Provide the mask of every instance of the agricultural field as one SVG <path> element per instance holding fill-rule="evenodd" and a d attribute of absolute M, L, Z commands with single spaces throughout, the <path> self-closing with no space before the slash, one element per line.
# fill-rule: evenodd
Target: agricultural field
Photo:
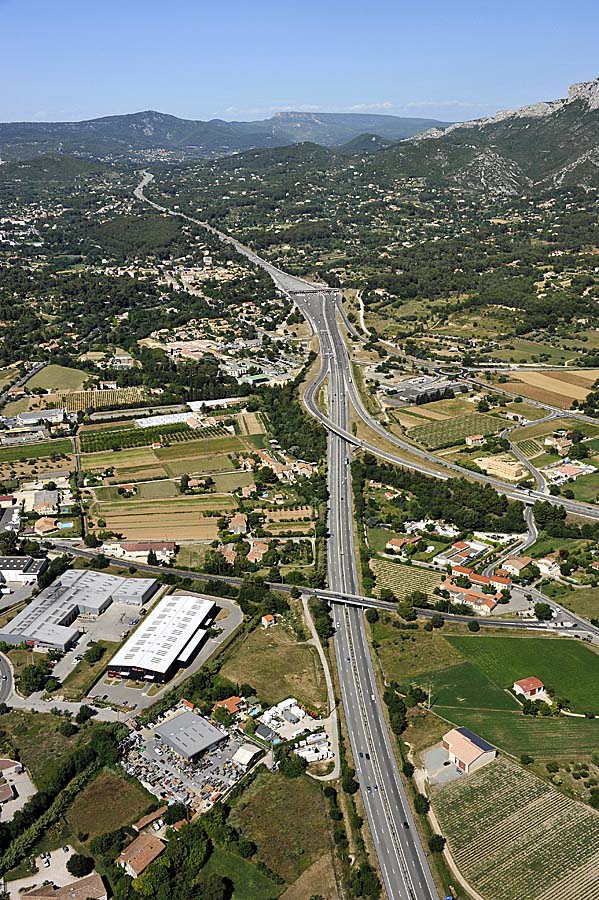
<path fill-rule="evenodd" d="M 388 560 L 375 558 L 370 560 L 370 567 L 376 578 L 375 594 L 378 596 L 382 588 L 389 588 L 399 600 L 403 600 L 407 594 L 417 590 L 422 591 L 432 596 L 432 590 L 440 584 L 443 578 L 440 574 L 429 569 L 413 566 L 408 566 Z"/>
<path fill-rule="evenodd" d="M 325 854 L 330 854 L 327 824 L 327 815 L 321 786 L 309 778 L 288 779 L 277 773 L 272 773 L 263 768 L 253 782 L 242 794 L 233 807 L 229 821 L 241 830 L 242 836 L 255 842 L 258 847 L 257 858 L 288 883 L 292 884 L 310 866 Z"/>
<path fill-rule="evenodd" d="M 495 684 L 504 689 L 511 687 L 513 681 L 531 675 L 536 675 L 559 695 L 568 699 L 574 711 L 599 713 L 599 655 L 580 642 L 562 638 L 518 637 L 480 636 L 464 636 L 452 635 L 446 639 L 470 662 Z"/>
<path fill-rule="evenodd" d="M 84 383 L 93 377 L 87 372 L 78 369 L 56 365 L 49 365 L 33 375 L 26 383 L 26 388 L 30 390 L 41 389 L 51 392 L 63 391 L 73 392 L 77 392 L 81 391 Z"/>
<path fill-rule="evenodd" d="M 146 399 L 146 393 L 140 387 L 127 387 L 107 390 L 76 390 L 69 392 L 59 391 L 49 394 L 44 398 L 44 402 L 58 407 L 63 406 L 70 412 L 74 412 L 110 408 L 125 408 L 137 405 Z"/>
<path fill-rule="evenodd" d="M 409 437 L 433 450 L 451 446 L 463 442 L 467 436 L 475 434 L 494 434 L 502 430 L 509 423 L 505 419 L 475 412 L 410 428 Z"/>
<path fill-rule="evenodd" d="M 509 761 L 500 758 L 476 772 L 439 789 L 433 794 L 433 807 L 460 871 L 478 892 L 489 900 L 579 900 L 599 896 L 599 813 L 565 796 L 549 785 Z"/>
<path fill-rule="evenodd" d="M 561 372 L 554 371 L 545 373 L 536 371 L 520 371 L 511 376 L 511 380 L 498 385 L 506 390 L 537 401 L 567 409 L 571 408 L 572 400 L 583 401 L 591 390 L 593 385 L 599 376 L 599 370 L 569 370 Z"/>
<path fill-rule="evenodd" d="M 235 509 L 234 500 L 228 495 L 207 495 L 203 496 L 181 496 L 175 499 L 171 498 L 141 501 L 134 498 L 128 500 L 93 504 L 92 512 L 93 516 L 106 522 L 105 528 L 118 534 L 123 534 L 126 539 L 147 540 L 151 539 L 180 540 L 201 540 L 210 541 L 218 538 L 218 514 Z"/>
<path fill-rule="evenodd" d="M 81 435 L 80 441 L 82 452 L 95 452 L 151 445 L 155 442 L 169 445 L 189 441 L 208 440 L 225 436 L 227 432 L 223 427 L 211 426 L 204 429 L 192 429 L 185 423 L 172 423 L 174 424 L 143 428 L 115 429 L 104 431 L 87 432 Z"/>
<path fill-rule="evenodd" d="M 520 706 L 507 689 L 518 678 L 536 674 L 561 695 L 582 703 L 582 710 L 594 709 L 598 703 L 595 685 L 599 655 L 573 640 L 557 638 L 504 637 L 500 635 L 466 634 L 464 628 L 446 623 L 442 632 L 406 631 L 395 626 L 400 621 L 395 614 L 383 614 L 373 630 L 377 653 L 385 678 L 397 681 L 405 691 L 413 682 L 430 692 L 432 711 L 447 723 L 468 727 L 503 750 L 515 756 L 526 753 L 538 758 L 587 757 L 599 748 L 599 720 L 561 716 L 533 718 L 522 714 Z M 578 684 L 586 686 L 588 696 Z"/>
<path fill-rule="evenodd" d="M 68 811 L 66 818 L 75 835 L 84 834 L 88 836 L 85 840 L 134 822 L 144 814 L 148 809 L 156 804 L 156 798 L 148 792 L 134 779 L 127 779 L 109 770 L 105 770 L 98 775 L 78 796 Z"/>
<path fill-rule="evenodd" d="M 262 701 L 270 705 L 292 696 L 307 706 L 321 710 L 326 710 L 326 689 L 320 660 L 313 646 L 300 642 L 281 624 L 269 629 L 255 628 L 242 642 L 237 644 L 235 651 L 222 668 L 222 674 L 235 683 L 245 682 L 251 684 Z"/>
<path fill-rule="evenodd" d="M 517 443 L 518 448 L 527 458 L 531 458 L 537 456 L 543 452 L 543 445 L 536 440 L 532 439 L 527 439 Z"/>
<path fill-rule="evenodd" d="M 41 441 L 24 446 L 0 448 L 0 465 L 6 463 L 47 458 L 57 454 L 72 454 L 73 450 L 72 440 L 69 438 L 46 441 Z"/>

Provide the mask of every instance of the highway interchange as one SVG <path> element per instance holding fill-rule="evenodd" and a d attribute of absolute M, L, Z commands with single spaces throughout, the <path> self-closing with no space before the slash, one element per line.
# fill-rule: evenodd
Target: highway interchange
<path fill-rule="evenodd" d="M 385 460 L 417 470 L 436 478 L 463 476 L 490 485 L 508 497 L 532 505 L 537 499 L 561 504 L 568 512 L 599 520 L 599 508 L 546 494 L 542 483 L 538 482 L 538 490 L 522 491 L 501 480 L 462 469 L 388 433 L 365 409 L 353 379 L 349 355 L 337 321 L 339 298 L 336 292 L 284 273 L 239 242 L 199 220 L 158 205 L 145 196 L 144 190 L 154 177 L 145 171 L 134 195 L 162 212 L 179 216 L 211 231 L 269 273 L 276 285 L 294 301 L 320 339 L 321 371 L 303 395 L 306 407 L 329 431 L 328 457 L 329 517 L 328 567 L 329 591 L 317 592 L 331 599 L 335 629 L 334 645 L 339 681 L 354 762 L 373 842 L 388 897 L 400 900 L 434 900 L 438 895 L 427 858 L 413 820 L 384 715 L 364 626 L 362 607 L 378 601 L 365 602 L 359 595 L 351 485 L 350 462 L 352 448 L 358 446 Z M 394 454 L 352 434 L 350 428 L 350 403 L 353 411 L 373 433 L 402 451 Z M 529 532 L 520 549 L 524 550 L 537 537 L 530 509 L 526 514 Z M 324 413 L 318 404 L 320 390 L 326 382 L 328 408 Z M 344 602 L 334 601 L 337 594 Z M 521 621 L 519 627 L 531 627 Z"/>

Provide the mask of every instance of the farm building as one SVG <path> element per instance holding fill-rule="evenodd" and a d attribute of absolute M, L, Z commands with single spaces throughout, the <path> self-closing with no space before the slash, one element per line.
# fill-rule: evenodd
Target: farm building
<path fill-rule="evenodd" d="M 144 832 L 142 832 L 126 847 L 115 861 L 117 865 L 122 867 L 132 878 L 136 878 L 143 873 L 147 866 L 161 855 L 165 848 L 165 844 L 155 836 Z"/>
<path fill-rule="evenodd" d="M 109 672 L 117 676 L 163 682 L 167 680 L 177 667 L 187 665 L 207 635 L 207 626 L 215 610 L 215 603 L 211 598 L 189 595 L 171 595 L 161 600 L 109 663 Z"/>
<path fill-rule="evenodd" d="M 465 442 L 466 446 L 471 447 L 482 447 L 485 443 L 485 439 L 484 435 L 480 434 L 470 435 L 465 438 Z"/>
<path fill-rule="evenodd" d="M 227 734 L 215 727 L 205 718 L 189 710 L 185 710 L 172 717 L 166 722 L 155 729 L 157 735 L 177 754 L 187 760 L 194 760 L 205 752 L 227 739 Z"/>
<path fill-rule="evenodd" d="M 156 555 L 158 562 L 167 562 L 175 558 L 176 550 L 176 543 L 172 541 L 149 540 L 147 541 L 125 541 L 113 543 L 105 543 L 102 548 L 106 554 L 115 557 L 128 559 L 139 562 L 146 562 L 149 551 L 153 551 Z"/>
<path fill-rule="evenodd" d="M 268 628 L 273 626 L 277 623 L 275 617 L 271 614 L 264 614 L 261 619 L 261 624 L 263 628 Z"/>
<path fill-rule="evenodd" d="M 26 643 L 65 651 L 78 637 L 81 631 L 76 627 L 70 627 L 81 614 L 100 616 L 112 603 L 130 595 L 149 598 L 158 586 L 154 579 L 128 579 L 99 572 L 76 570 L 67 570 L 54 583 L 41 591 L 28 605 L 0 630 L 0 639 L 10 644 Z"/>
<path fill-rule="evenodd" d="M 442 746 L 448 753 L 450 759 L 457 767 L 461 771 L 468 774 L 491 762 L 497 755 L 496 748 L 465 727 L 459 727 L 451 730 L 444 735 L 442 741 Z"/>
<path fill-rule="evenodd" d="M 534 676 L 530 676 L 513 683 L 513 692 L 528 699 L 534 699 L 544 691 L 544 685 L 541 680 Z"/>

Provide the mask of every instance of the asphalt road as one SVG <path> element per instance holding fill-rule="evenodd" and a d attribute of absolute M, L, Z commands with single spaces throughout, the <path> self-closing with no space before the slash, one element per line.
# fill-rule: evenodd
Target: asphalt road
<path fill-rule="evenodd" d="M 452 475 L 464 475 L 488 484 L 510 497 L 530 503 L 547 497 L 540 491 L 530 491 L 524 496 L 507 483 L 462 469 L 391 435 L 365 410 L 352 377 L 349 356 L 336 320 L 338 298 L 336 292 L 289 275 L 262 259 L 248 247 L 200 221 L 181 213 L 168 210 L 211 231 L 269 273 L 278 287 L 292 297 L 319 337 L 322 366 L 316 381 L 305 392 L 304 401 L 310 412 L 326 426 L 329 432 L 328 471 L 330 501 L 328 559 L 329 590 L 345 599 L 359 594 L 349 462 L 353 446 L 359 446 L 400 465 L 406 465 L 405 459 L 354 437 L 349 430 L 349 404 L 374 433 L 421 461 L 408 465 L 436 477 L 451 477 L 437 471 L 440 465 Z M 334 646 L 341 692 L 354 761 L 373 843 L 388 896 L 394 900 L 434 900 L 438 895 L 427 858 L 413 820 L 385 719 L 366 636 L 362 610 L 346 603 L 332 601 L 335 626 Z M 586 517 L 599 519 L 599 509 L 560 498 L 550 498 Z M 145 198 L 144 188 L 154 177 L 144 172 L 135 194 L 138 198 L 163 211 L 162 207 Z M 328 412 L 322 413 L 315 400 L 326 379 L 328 392 Z"/>

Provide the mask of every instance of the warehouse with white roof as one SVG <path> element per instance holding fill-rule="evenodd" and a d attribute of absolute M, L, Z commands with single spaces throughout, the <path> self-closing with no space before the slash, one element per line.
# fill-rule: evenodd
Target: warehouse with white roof
<path fill-rule="evenodd" d="M 177 668 L 188 664 L 206 638 L 208 625 L 215 613 L 216 605 L 213 599 L 199 596 L 174 594 L 161 599 L 123 646 L 117 652 L 110 662 L 108 668 L 109 675 L 160 682 L 167 681 Z"/>

